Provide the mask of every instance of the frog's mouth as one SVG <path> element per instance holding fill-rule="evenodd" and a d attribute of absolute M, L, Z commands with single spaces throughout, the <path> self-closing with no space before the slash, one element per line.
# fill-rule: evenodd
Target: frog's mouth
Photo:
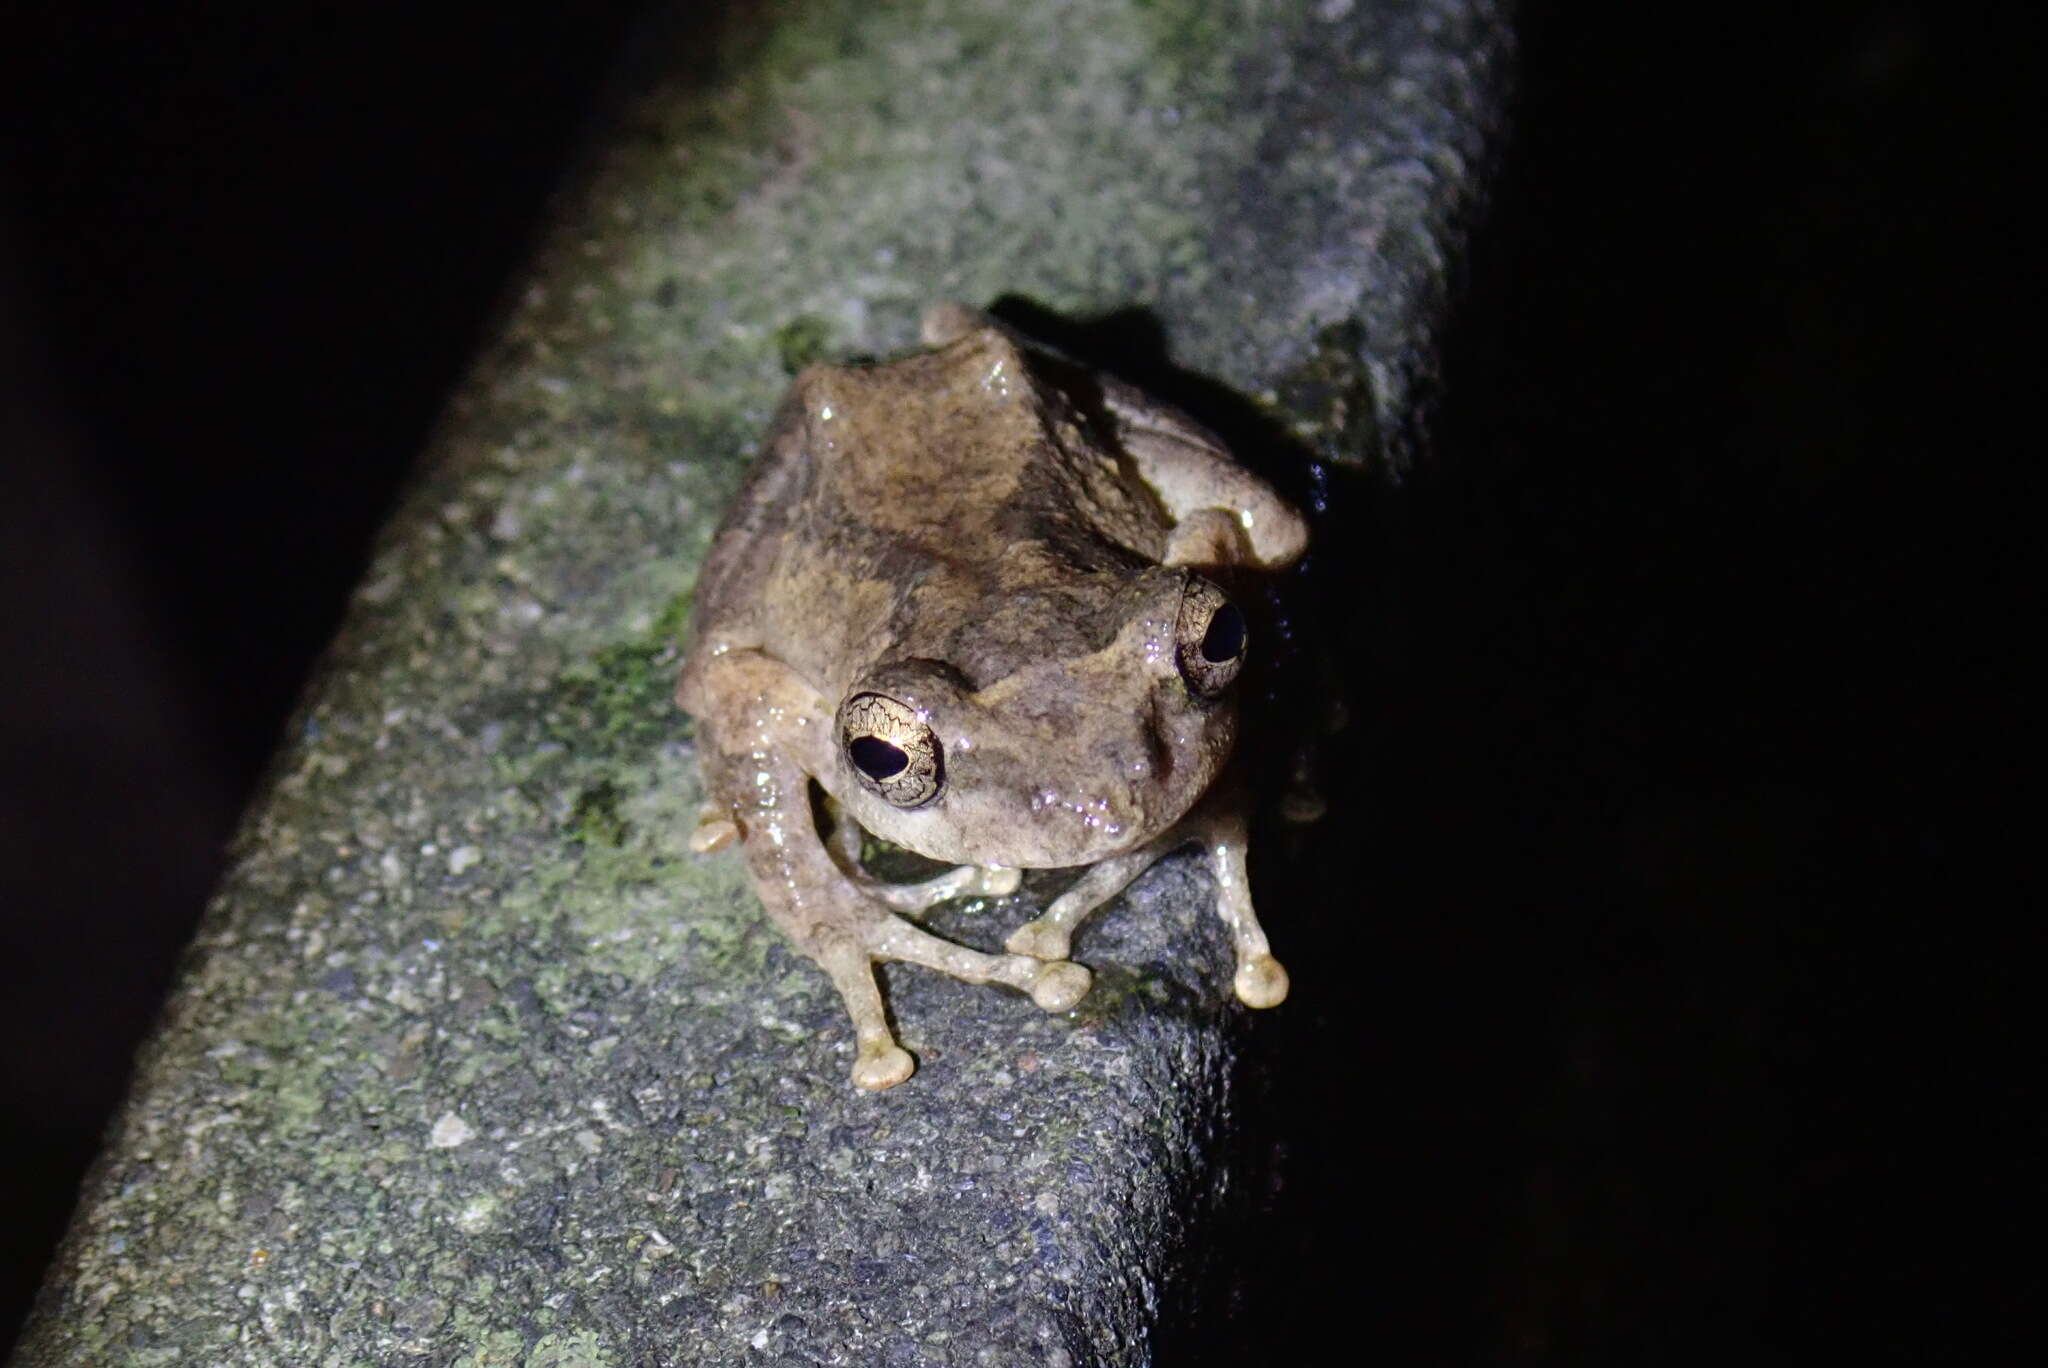
<path fill-rule="evenodd" d="M 978 688 L 949 665 L 916 657 L 867 670 L 852 684 L 835 714 L 832 789 L 869 831 L 897 845 L 952 864 L 1052 869 L 1094 863 L 1160 837 L 1187 813 L 1226 762 L 1235 738 L 1236 714 L 1227 694 L 1246 647 L 1241 615 L 1208 581 L 1178 572 L 1152 586 L 1151 606 L 1130 620 L 1110 644 L 1079 658 L 1049 657 Z"/>
<path fill-rule="evenodd" d="M 849 848 L 861 848 L 871 871 L 888 883 L 920 880 L 953 866 L 1046 870 L 1086 867 L 1144 845 L 1177 824 L 1199 797 L 1199 793 L 1185 801 L 1149 811 L 1145 820 L 1120 820 L 1081 801 L 1063 803 L 1053 800 L 1040 810 L 1041 821 L 1011 824 L 1003 845 L 966 844 L 943 836 L 929 840 L 930 833 L 872 829 L 866 823 L 841 809 L 819 827 L 837 836 L 836 823 L 851 823 L 856 831 L 847 840 Z M 885 828 L 897 827 L 885 817 L 878 824 Z"/>

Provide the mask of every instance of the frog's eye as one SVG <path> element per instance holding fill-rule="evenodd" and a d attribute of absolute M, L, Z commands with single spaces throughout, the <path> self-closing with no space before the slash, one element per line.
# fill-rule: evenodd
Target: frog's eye
<path fill-rule="evenodd" d="M 939 738 L 915 709 L 887 695 L 869 692 L 852 695 L 841 705 L 838 720 L 840 743 L 849 764 L 861 785 L 896 807 L 915 808 L 935 798 L 943 785 L 943 759 Z"/>
<path fill-rule="evenodd" d="M 1242 665 L 1249 640 L 1244 615 L 1217 587 L 1203 579 L 1191 578 L 1182 599 L 1176 627 L 1176 664 L 1191 691 L 1203 698 L 1216 697 L 1234 681 Z"/>

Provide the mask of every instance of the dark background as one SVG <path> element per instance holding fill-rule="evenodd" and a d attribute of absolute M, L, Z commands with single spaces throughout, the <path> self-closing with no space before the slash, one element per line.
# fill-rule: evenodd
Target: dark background
<path fill-rule="evenodd" d="M 1649 20 L 1645 7 L 1529 6 L 1515 138 L 1467 275 L 1432 454 L 1399 490 L 1348 487 L 1335 512 L 1360 533 L 1322 560 L 1325 593 L 1346 585 L 1358 723 L 1335 746 L 1338 829 L 1375 832 L 1351 857 L 1372 918 L 1327 930 L 1367 971 L 1302 968 L 1287 1040 L 1303 1063 L 1276 1083 L 1277 1174 L 1245 1318 L 1267 1318 L 1279 1363 L 1333 1323 L 1426 1336 L 1450 1357 L 1630 1361 L 1716 1347 L 1900 1346 L 1958 1320 L 2016 1335 L 2041 1260 L 2004 1263 L 2025 1183 L 2004 1161 L 2037 1074 L 2016 1044 L 2027 961 L 1991 951 L 1964 928 L 2014 895 L 1981 894 L 1974 804 L 2005 751 L 1992 701 L 2026 632 L 2011 602 L 2021 506 L 1993 493 L 2002 465 L 2040 442 L 1995 443 L 1986 417 L 2022 398 L 1991 322 L 2031 276 L 2013 188 L 2039 179 L 2036 24 L 1911 2 L 1730 6 Z M 0 118 L 0 1345 L 13 1333 L 211 882 L 221 846 L 357 576 L 365 546 L 537 226 L 639 7 L 615 0 L 529 24 L 482 7 L 309 15 L 251 3 L 49 7 L 8 18 Z"/>

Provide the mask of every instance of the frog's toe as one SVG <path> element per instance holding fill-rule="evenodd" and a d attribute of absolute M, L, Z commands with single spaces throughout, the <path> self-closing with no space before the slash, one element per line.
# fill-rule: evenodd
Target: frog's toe
<path fill-rule="evenodd" d="M 727 848 L 740 838 L 741 832 L 738 824 L 727 812 L 707 803 L 700 811 L 697 824 L 688 839 L 688 845 L 693 854 L 707 854 Z"/>
<path fill-rule="evenodd" d="M 1237 997 L 1248 1006 L 1256 1008 L 1271 1008 L 1285 1000 L 1289 990 L 1289 977 L 1283 966 L 1270 953 L 1246 959 L 1239 966 L 1234 977 L 1234 989 Z"/>
<path fill-rule="evenodd" d="M 1063 960 L 1045 964 L 1040 969 L 1029 990 L 1034 1003 L 1046 1011 L 1055 1013 L 1069 1011 L 1086 995 L 1092 983 L 1092 975 L 1084 966 Z"/>
<path fill-rule="evenodd" d="M 915 1062 L 907 1051 L 891 1042 L 861 1045 L 852 1069 L 852 1082 L 862 1089 L 878 1091 L 892 1087 L 908 1079 L 915 1070 Z"/>
<path fill-rule="evenodd" d="M 1070 935 L 1064 927 L 1050 920 L 1040 919 L 1024 923 L 1011 933 L 1004 946 L 1010 953 L 1024 955 L 1047 961 L 1061 961 L 1066 959 L 1070 951 Z"/>

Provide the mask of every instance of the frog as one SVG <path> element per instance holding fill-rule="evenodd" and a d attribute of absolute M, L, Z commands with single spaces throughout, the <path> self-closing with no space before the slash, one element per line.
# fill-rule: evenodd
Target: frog
<path fill-rule="evenodd" d="M 903 962 L 1020 991 L 1047 1013 L 1071 1012 L 1092 986 L 1091 970 L 1071 958 L 1075 929 L 1167 853 L 1199 843 L 1235 954 L 1234 996 L 1256 1009 L 1280 1004 L 1290 984 L 1254 911 L 1247 880 L 1247 785 L 1226 781 L 1238 730 L 1237 681 L 1252 644 L 1245 612 L 1225 586 L 1292 567 L 1307 550 L 1308 525 L 1296 509 L 1194 419 L 1112 375 L 1082 367 L 968 305 L 935 304 L 922 315 L 920 349 L 888 362 L 808 365 L 795 378 L 700 568 L 675 701 L 693 717 L 706 800 L 690 845 L 701 854 L 737 844 L 768 919 L 832 981 L 854 1029 L 853 1085 L 881 1091 L 909 1079 L 917 1063 L 895 1037 L 875 974 L 879 962 Z M 992 954 L 940 937 L 919 922 L 940 901 L 1015 894 L 1024 870 L 1077 868 L 1080 876 Z M 951 867 L 918 883 L 883 882 L 862 866 L 863 833 Z"/>

